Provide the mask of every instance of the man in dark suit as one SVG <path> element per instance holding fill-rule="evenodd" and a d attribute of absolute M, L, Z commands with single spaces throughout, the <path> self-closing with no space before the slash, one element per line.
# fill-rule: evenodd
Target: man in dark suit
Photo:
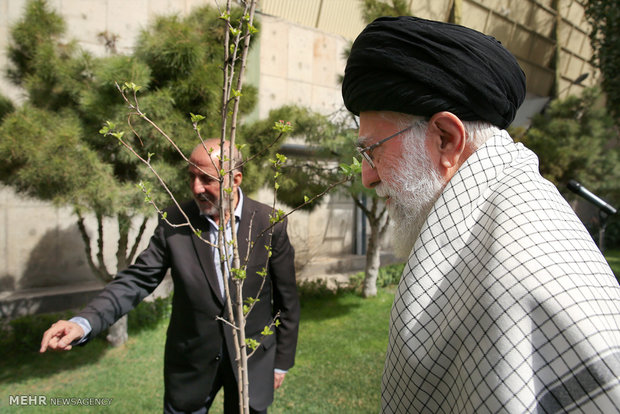
<path fill-rule="evenodd" d="M 231 240 L 229 208 L 222 221 L 219 212 L 220 191 L 219 172 L 222 166 L 219 160 L 228 158 L 228 144 L 224 148 L 224 158 L 220 157 L 219 140 L 208 140 L 196 147 L 190 156 L 189 178 L 194 199 L 167 210 L 165 218 L 161 218 L 148 246 L 130 267 L 119 272 L 114 280 L 71 321 L 58 321 L 44 333 L 40 352 L 50 349 L 67 350 L 94 337 L 132 309 L 158 286 L 169 268 L 174 284 L 172 312 L 165 345 L 164 374 L 165 390 L 164 413 L 192 412 L 207 413 L 218 390 L 224 386 L 225 413 L 234 413 L 239 411 L 234 346 L 231 327 L 217 318 L 228 316 L 223 281 L 231 279 L 220 269 L 220 254 L 217 248 L 218 227 L 224 225 L 228 233 L 226 240 Z M 286 233 L 286 220 L 270 228 L 270 207 L 245 197 L 239 187 L 243 177 L 241 168 L 234 170 L 231 194 L 224 192 L 224 206 L 234 205 L 237 230 L 238 249 L 242 266 L 247 262 L 247 275 L 243 288 L 243 297 L 259 298 L 246 321 L 246 337 L 258 340 L 262 343 L 248 362 L 250 405 L 252 413 L 266 412 L 273 399 L 273 390 L 280 386 L 287 370 L 293 366 L 298 330 L 299 308 L 294 269 L 294 251 Z M 262 337 L 261 333 L 278 312 L 280 323 L 273 336 Z M 241 158 L 235 149 L 232 159 L 235 167 L 239 167 Z M 258 275 L 265 268 L 267 272 L 262 288 L 263 277 Z M 231 281 L 231 299 L 236 299 Z M 271 258 L 266 247 L 271 246 Z"/>

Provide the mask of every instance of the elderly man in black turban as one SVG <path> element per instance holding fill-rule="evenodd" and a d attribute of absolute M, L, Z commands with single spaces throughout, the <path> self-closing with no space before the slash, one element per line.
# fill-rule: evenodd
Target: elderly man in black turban
<path fill-rule="evenodd" d="M 525 95 L 525 77 L 514 57 L 495 39 L 462 26 L 407 17 L 377 19 L 362 32 L 353 44 L 342 87 L 346 107 L 360 118 L 359 141 L 363 184 L 383 196 L 395 225 L 393 243 L 396 251 L 408 258 L 392 307 L 389 341 L 382 383 L 382 413 L 581 412 L 620 412 L 620 288 L 610 268 L 585 229 L 556 188 L 539 174 L 537 156 L 522 145 L 514 143 L 506 131 Z"/>

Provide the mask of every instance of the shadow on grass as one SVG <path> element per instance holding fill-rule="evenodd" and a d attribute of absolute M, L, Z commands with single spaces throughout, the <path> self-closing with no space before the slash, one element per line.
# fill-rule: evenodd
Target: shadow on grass
<path fill-rule="evenodd" d="M 43 332 L 56 320 L 70 318 L 71 314 L 56 314 L 34 315 L 25 318 L 21 321 L 12 321 L 10 330 L 5 326 L 0 329 L 0 354 L 3 358 L 2 369 L 0 369 L 0 384 L 8 384 L 17 382 L 25 382 L 49 377 L 64 371 L 68 372 L 99 364 L 101 359 L 114 349 L 105 340 L 105 332 L 92 340 L 86 346 L 79 346 L 67 352 L 59 352 L 49 351 L 43 354 L 38 352 Z M 303 320 L 312 321 L 320 321 L 335 318 L 340 318 L 357 310 L 362 306 L 362 302 L 354 298 L 358 295 L 350 289 L 324 290 L 320 288 L 311 291 L 301 289 L 300 296 Z M 143 302 L 129 314 L 129 338 L 141 332 L 153 329 L 162 321 L 169 318 L 171 299 L 167 299 L 149 303 Z"/>
<path fill-rule="evenodd" d="M 0 332 L 0 354 L 3 360 L 3 367 L 0 371 L 0 384 L 5 383 L 46 377 L 57 373 L 95 364 L 113 347 L 105 339 L 107 332 L 103 332 L 83 346 L 74 347 L 71 351 L 48 351 L 42 354 L 38 353 L 43 332 L 53 323 L 60 319 L 68 319 L 73 315 L 68 312 L 33 315 L 18 318 L 2 325 Z M 128 329 L 130 337 L 148 329 L 154 329 L 163 318 L 169 318 L 171 306 L 171 296 L 164 299 L 157 299 L 152 302 L 143 302 L 129 313 Z"/>
<path fill-rule="evenodd" d="M 30 346 L 19 351 L 13 350 L 7 353 L 3 353 L 3 367 L 0 371 L 0 383 L 15 382 L 16 380 L 23 381 L 39 378 L 44 378 L 62 371 L 69 370 L 73 370 L 79 367 L 86 366 L 98 363 L 99 360 L 111 346 L 104 340 L 95 337 L 87 346 L 74 347 L 71 351 L 59 352 L 51 351 L 41 354 L 38 352 L 40 341 Z"/>
<path fill-rule="evenodd" d="M 308 296 L 300 295 L 300 299 L 302 315 L 303 320 L 323 320 L 337 317 L 341 317 L 360 307 L 360 303 L 351 303 L 351 301 L 346 300 L 347 296 L 355 295 L 355 293 L 348 291 L 341 291 L 319 296 Z"/>

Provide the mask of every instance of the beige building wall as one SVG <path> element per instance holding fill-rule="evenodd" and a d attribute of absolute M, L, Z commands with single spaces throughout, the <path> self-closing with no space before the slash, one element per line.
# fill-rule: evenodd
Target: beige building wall
<path fill-rule="evenodd" d="M 562 98 L 570 93 L 578 93 L 583 87 L 597 84 L 599 74 L 589 63 L 592 53 L 588 36 L 589 28 L 581 2 L 577 0 L 407 0 L 411 15 L 429 19 L 455 22 L 493 36 L 503 43 L 517 58 L 527 76 L 527 90 L 531 96 L 550 97 L 557 73 L 557 91 Z M 305 26 L 340 35 L 352 41 L 365 26 L 362 16 L 362 0 L 261 0 L 261 11 Z M 583 73 L 589 73 L 588 78 L 578 86 L 571 83 Z"/>
<path fill-rule="evenodd" d="M 269 111 L 286 103 L 308 107 L 323 113 L 330 113 L 343 107 L 338 75 L 344 74 L 345 61 L 343 57 L 343 51 L 348 42 L 340 36 L 323 32 L 268 15 L 261 15 L 262 29 L 259 45 L 260 63 L 253 68 L 259 68 L 259 118 L 265 118 Z"/>

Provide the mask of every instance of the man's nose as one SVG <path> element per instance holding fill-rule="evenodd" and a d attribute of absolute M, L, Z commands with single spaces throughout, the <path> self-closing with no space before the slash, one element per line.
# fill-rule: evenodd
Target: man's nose
<path fill-rule="evenodd" d="M 193 179 L 192 179 L 190 184 L 192 192 L 195 194 L 200 194 L 204 192 L 204 186 L 199 178 L 195 178 Z"/>
<path fill-rule="evenodd" d="M 380 183 L 380 178 L 377 172 L 377 169 L 371 167 L 366 160 L 362 160 L 362 181 L 363 185 L 367 188 L 373 188 Z"/>

